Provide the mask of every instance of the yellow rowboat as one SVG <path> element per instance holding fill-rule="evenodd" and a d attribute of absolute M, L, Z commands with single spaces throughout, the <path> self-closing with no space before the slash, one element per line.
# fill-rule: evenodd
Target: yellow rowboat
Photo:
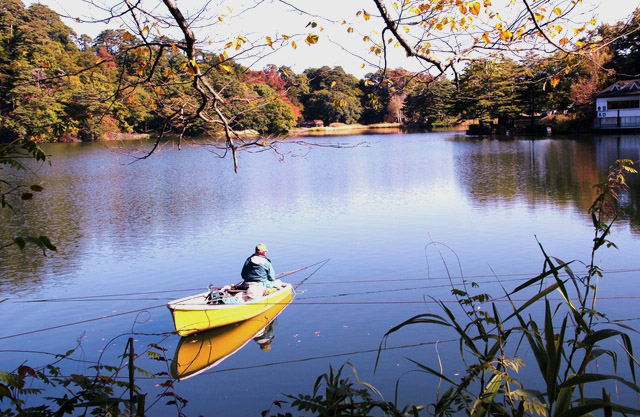
<path fill-rule="evenodd" d="M 172 314 L 174 323 L 175 329 L 180 336 L 184 336 L 198 332 L 239 322 L 249 319 L 263 313 L 271 307 L 282 304 L 286 305 L 293 298 L 293 286 L 287 282 L 278 287 L 267 290 L 268 294 L 254 299 L 240 299 L 240 302 L 233 304 L 212 304 L 208 302 L 211 292 L 206 292 L 172 301 L 168 303 L 168 307 Z"/>
<path fill-rule="evenodd" d="M 194 334 L 180 339 L 171 366 L 172 377 L 179 380 L 183 380 L 199 374 L 216 366 L 242 348 L 255 337 L 261 334 L 293 299 L 293 294 L 290 291 L 280 303 L 273 305 L 263 312 L 245 321 Z"/>

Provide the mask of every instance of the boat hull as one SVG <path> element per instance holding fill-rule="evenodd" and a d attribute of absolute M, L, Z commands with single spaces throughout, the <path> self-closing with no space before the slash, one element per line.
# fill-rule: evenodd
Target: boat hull
<path fill-rule="evenodd" d="M 185 336 L 202 331 L 243 321 L 259 315 L 275 305 L 282 304 L 288 304 L 293 292 L 292 284 L 284 284 L 284 286 L 274 293 L 265 296 L 257 300 L 236 304 L 227 304 L 213 305 L 207 304 L 205 298 L 209 292 L 203 293 L 170 302 L 168 307 L 172 314 L 176 332 L 181 336 Z"/>
<path fill-rule="evenodd" d="M 242 322 L 197 333 L 180 339 L 171 367 L 171 374 L 175 379 L 183 380 L 201 373 L 216 366 L 224 360 L 241 349 L 277 317 L 292 300 L 294 294 L 290 292 L 281 302 L 274 305 L 262 313 Z"/>

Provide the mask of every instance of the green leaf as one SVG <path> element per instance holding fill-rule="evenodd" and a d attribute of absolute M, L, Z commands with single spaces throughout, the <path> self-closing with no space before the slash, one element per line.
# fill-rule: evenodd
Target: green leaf
<path fill-rule="evenodd" d="M 610 408 L 614 411 L 626 414 L 640 415 L 640 410 L 616 404 L 600 399 L 588 399 L 585 404 L 568 410 L 556 416 L 557 417 L 581 417 L 592 412 L 592 411 Z"/>
<path fill-rule="evenodd" d="M 22 250 L 25 248 L 26 244 L 26 242 L 24 238 L 20 237 L 17 237 L 13 240 L 16 245 Z"/>
<path fill-rule="evenodd" d="M 596 374 L 582 374 L 570 378 L 558 386 L 561 388 L 567 387 L 571 387 L 587 383 L 594 382 L 613 380 L 623 384 L 627 386 L 640 393 L 640 387 L 633 383 L 628 381 L 621 377 L 616 375 Z"/>
<path fill-rule="evenodd" d="M 13 398 L 12 397 L 11 393 L 7 386 L 3 385 L 5 384 L 0 383 L 0 400 L 5 397 L 9 398 Z"/>

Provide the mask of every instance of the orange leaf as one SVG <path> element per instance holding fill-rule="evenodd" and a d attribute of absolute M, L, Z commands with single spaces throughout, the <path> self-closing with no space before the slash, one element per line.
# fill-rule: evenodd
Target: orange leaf
<path fill-rule="evenodd" d="M 481 6 L 479 2 L 476 2 L 470 5 L 470 11 L 473 15 L 477 16 L 480 12 Z"/>

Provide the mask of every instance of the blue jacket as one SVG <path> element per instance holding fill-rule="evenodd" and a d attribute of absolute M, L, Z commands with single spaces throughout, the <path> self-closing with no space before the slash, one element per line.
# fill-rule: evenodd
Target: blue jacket
<path fill-rule="evenodd" d="M 256 282 L 275 281 L 275 272 L 270 260 L 265 256 L 257 254 L 252 254 L 244 263 L 241 273 L 244 282 Z"/>

